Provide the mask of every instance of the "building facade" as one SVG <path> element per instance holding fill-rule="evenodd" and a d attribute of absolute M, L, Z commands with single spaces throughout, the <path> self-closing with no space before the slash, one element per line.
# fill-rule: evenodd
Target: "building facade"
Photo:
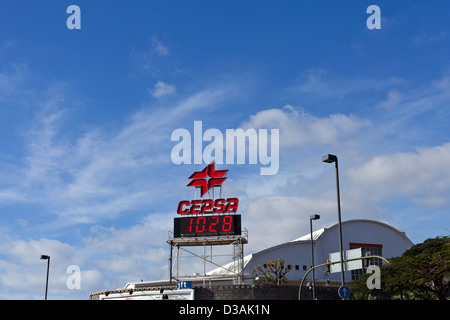
<path fill-rule="evenodd" d="M 387 258 L 399 256 L 413 245 L 406 234 L 387 224 L 377 221 L 362 219 L 342 221 L 343 251 L 361 247 L 363 256 L 367 253 Z M 286 275 L 287 283 L 298 283 L 310 268 L 312 264 L 311 245 L 311 236 L 308 234 L 295 240 L 271 247 L 244 257 L 244 284 L 251 284 L 255 282 L 255 267 L 264 264 L 270 259 L 284 259 L 288 265 L 294 266 Z M 313 232 L 314 265 L 326 263 L 330 253 L 339 252 L 339 235 L 338 224 Z M 315 281 L 320 283 L 332 285 L 340 282 L 341 272 L 325 274 L 325 267 L 315 269 Z M 355 280 L 365 269 L 344 271 L 345 281 Z M 232 270 L 231 265 L 213 270 L 207 274 L 211 277 L 218 275 L 226 276 L 227 270 Z M 381 259 L 372 259 L 371 264 L 381 265 Z M 307 280 L 311 278 L 312 274 L 308 274 Z"/>

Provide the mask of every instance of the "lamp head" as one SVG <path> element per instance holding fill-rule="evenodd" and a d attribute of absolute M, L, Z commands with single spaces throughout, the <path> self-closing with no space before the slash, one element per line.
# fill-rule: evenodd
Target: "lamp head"
<path fill-rule="evenodd" d="M 328 163 L 332 163 L 337 161 L 337 156 L 335 155 L 329 154 L 325 154 L 327 155 L 322 156 L 322 161 Z"/>

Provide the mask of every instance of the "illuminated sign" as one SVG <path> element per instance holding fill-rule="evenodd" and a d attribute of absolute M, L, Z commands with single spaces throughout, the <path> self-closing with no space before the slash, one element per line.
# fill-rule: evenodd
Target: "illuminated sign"
<path fill-rule="evenodd" d="M 177 213 L 181 215 L 188 214 L 194 214 L 217 213 L 233 213 L 237 212 L 238 205 L 240 200 L 236 198 L 232 198 L 224 199 L 220 198 L 215 200 L 210 199 L 200 200 L 191 200 L 193 201 L 186 200 L 180 201 L 178 206 Z"/>
<path fill-rule="evenodd" d="M 179 202 L 177 209 L 177 213 L 183 217 L 174 218 L 174 238 L 187 237 L 201 237 L 216 236 L 241 235 L 241 216 L 236 213 L 238 209 L 239 202 L 239 198 L 220 198 L 216 199 L 183 200 Z M 202 170 L 194 173 L 188 178 L 192 180 L 187 186 L 190 187 L 195 187 L 200 189 L 200 197 L 203 197 L 212 187 L 221 187 L 223 182 L 228 178 L 225 176 L 228 170 L 215 170 L 215 162 L 212 162 Z"/>
<path fill-rule="evenodd" d="M 189 179 L 194 179 L 186 186 L 192 186 L 199 187 L 201 192 L 200 195 L 202 198 L 210 188 L 217 186 L 221 186 L 223 182 L 227 179 L 224 175 L 229 171 L 227 170 L 223 170 L 215 171 L 215 162 L 213 162 L 206 167 L 202 171 L 196 172 L 189 177 Z M 210 179 L 206 179 L 209 175 Z"/>
<path fill-rule="evenodd" d="M 211 216 L 196 216 L 176 218 L 174 220 L 174 238 L 187 237 L 199 237 L 216 236 L 239 235 L 241 234 L 241 215 L 213 215 Z"/>

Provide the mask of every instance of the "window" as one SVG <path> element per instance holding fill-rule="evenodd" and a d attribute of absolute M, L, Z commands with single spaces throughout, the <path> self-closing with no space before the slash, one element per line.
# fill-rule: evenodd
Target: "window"
<path fill-rule="evenodd" d="M 382 245 L 380 244 L 374 244 L 354 243 L 349 243 L 350 249 L 362 248 L 362 256 L 365 256 L 366 254 L 373 255 L 382 256 Z M 351 274 L 352 280 L 357 280 L 362 274 L 366 273 L 366 268 L 362 268 L 364 269 L 351 270 Z M 369 265 L 374 265 L 381 266 L 383 261 L 379 258 L 370 258 L 369 261 Z"/>

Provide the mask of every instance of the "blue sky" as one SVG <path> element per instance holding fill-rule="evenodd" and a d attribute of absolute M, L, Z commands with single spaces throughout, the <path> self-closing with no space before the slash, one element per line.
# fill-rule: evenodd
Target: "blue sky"
<path fill-rule="evenodd" d="M 369 218 L 384 221 L 405 232 L 414 243 L 449 233 L 450 141 L 448 124 L 450 119 L 450 28 L 447 15 L 450 5 L 444 1 L 184 1 L 0 1 L 0 283 L 0 299 L 42 299 L 44 292 L 46 263 L 38 259 L 42 253 L 52 257 L 49 299 L 86 299 L 91 292 L 122 287 L 129 281 L 167 279 L 168 237 L 178 202 L 193 195 L 186 186 L 190 173 L 203 169 L 204 165 L 175 165 L 171 160 L 171 133 L 179 127 L 193 132 L 194 120 L 202 121 L 204 129 L 279 129 L 280 170 L 273 176 L 259 175 L 260 165 L 223 164 L 217 169 L 230 169 L 224 189 L 228 196 L 239 196 L 243 225 L 249 230 L 247 253 L 297 238 L 309 231 L 309 214 L 321 214 L 317 229 L 336 223 L 334 168 L 321 162 L 322 154 L 333 153 L 339 156 L 343 219 Z M 81 30 L 68 30 L 66 8 L 73 3 L 81 8 Z M 368 30 L 366 8 L 373 3 L 381 8 L 381 29 Z M 81 270 L 81 289 L 69 290 L 66 285 L 68 265 L 78 265 Z"/>

